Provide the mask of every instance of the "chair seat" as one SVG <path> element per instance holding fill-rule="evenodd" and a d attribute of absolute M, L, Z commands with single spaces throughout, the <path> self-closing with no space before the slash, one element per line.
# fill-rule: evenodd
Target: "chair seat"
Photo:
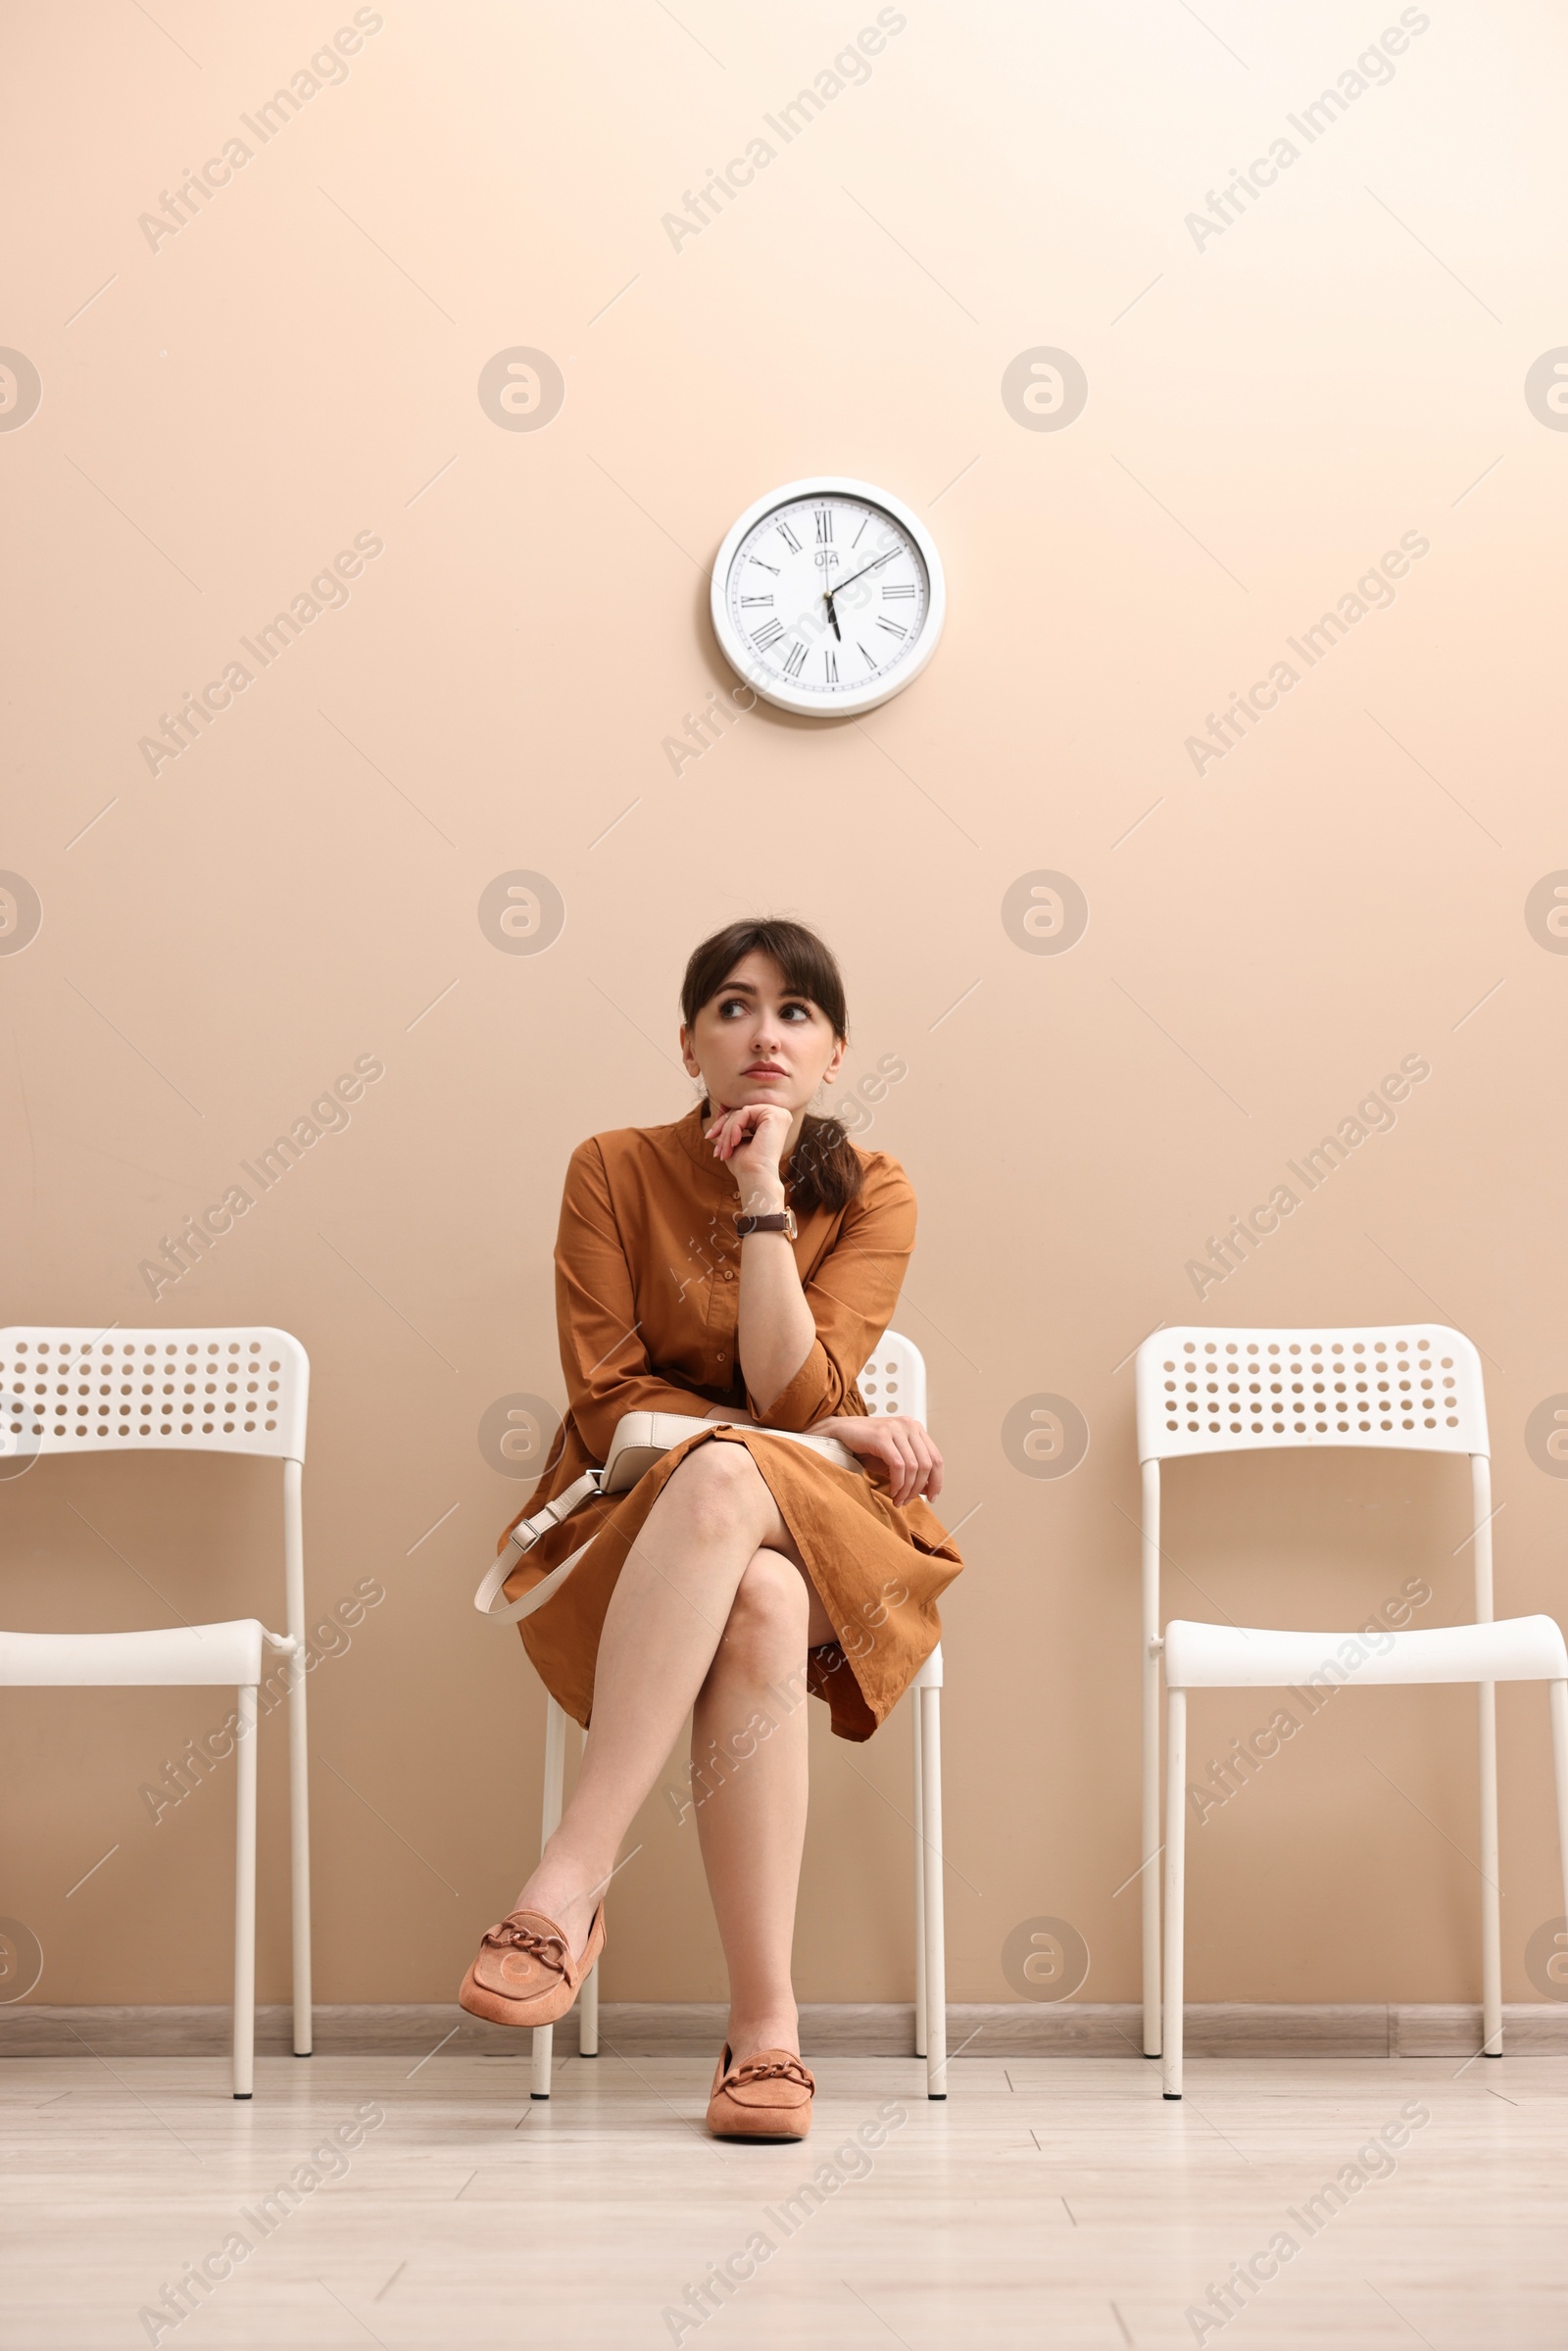
<path fill-rule="evenodd" d="M 1214 1688 L 1464 1683 L 1568 1679 L 1568 1654 L 1561 1630 L 1550 1616 L 1535 1615 L 1500 1621 L 1382 1634 L 1380 1649 L 1366 1634 L 1243 1628 L 1187 1620 L 1172 1620 L 1165 1628 L 1165 1676 L 1168 1688 Z"/>
<path fill-rule="evenodd" d="M 278 1649 L 293 1650 L 294 1641 L 269 1633 L 258 1619 L 245 1619 L 208 1625 L 115 1633 L 68 1634 L 0 1632 L 0 1687 L 255 1686 L 261 1682 L 263 1641 Z"/>

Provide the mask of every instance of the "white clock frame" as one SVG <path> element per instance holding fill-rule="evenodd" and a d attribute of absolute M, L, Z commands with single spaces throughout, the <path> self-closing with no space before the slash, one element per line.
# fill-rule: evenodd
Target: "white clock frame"
<path fill-rule="evenodd" d="M 715 638 L 730 666 L 760 698 L 795 714 L 825 719 L 859 714 L 891 700 L 921 673 L 936 648 L 946 617 L 945 577 L 941 560 L 928 529 L 905 503 L 871 483 L 849 477 L 814 474 L 765 493 L 741 514 L 724 538 L 710 577 L 710 615 Z M 774 511 L 812 497 L 835 496 L 855 498 L 886 514 L 910 540 L 927 571 L 927 614 L 918 639 L 894 675 L 871 678 L 860 688 L 849 687 L 827 694 L 803 690 L 761 664 L 727 610 L 729 576 L 738 549 L 757 524 Z"/>

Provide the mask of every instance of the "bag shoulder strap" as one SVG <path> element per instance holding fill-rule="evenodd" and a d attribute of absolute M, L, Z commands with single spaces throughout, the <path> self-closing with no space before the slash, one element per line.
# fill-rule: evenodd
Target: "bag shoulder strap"
<path fill-rule="evenodd" d="M 487 1621 L 498 1624 L 520 1621 L 544 1605 L 564 1584 L 591 1544 L 591 1541 L 583 1544 L 516 1601 L 494 1606 L 504 1583 L 517 1562 L 504 1552 L 483 1580 L 475 1595 L 474 1607 Z"/>
<path fill-rule="evenodd" d="M 587 1470 L 531 1517 L 512 1528 L 505 1545 L 474 1595 L 474 1608 L 495 1622 L 516 1621 L 529 1613 L 553 1593 L 581 1553 L 574 1553 L 516 1602 L 495 1605 L 503 1586 L 519 1561 L 549 1529 L 568 1516 L 581 1502 L 600 1492 L 604 1471 L 596 1467 Z"/>

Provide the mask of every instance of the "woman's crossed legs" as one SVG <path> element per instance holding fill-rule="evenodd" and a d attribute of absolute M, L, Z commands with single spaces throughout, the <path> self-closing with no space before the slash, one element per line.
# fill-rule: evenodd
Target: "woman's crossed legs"
<path fill-rule="evenodd" d="M 731 1745 L 759 1717 L 773 1726 L 756 1740 L 740 1770 L 710 1773 L 697 1807 L 701 1847 L 730 1978 L 729 2044 L 736 2061 L 763 2047 L 799 2048 L 790 1961 L 807 1806 L 807 1726 L 803 1672 L 808 1646 L 834 1640 L 834 1628 L 761 1474 L 744 1445 L 718 1439 L 696 1445 L 668 1478 L 633 1543 L 609 1603 L 598 1648 L 591 1724 L 572 1798 L 514 1907 L 545 1912 L 579 1953 L 630 1822 L 657 1780 L 688 1709 L 693 1710 L 693 1764 Z M 780 1689 L 795 1694 L 780 1714 Z"/>

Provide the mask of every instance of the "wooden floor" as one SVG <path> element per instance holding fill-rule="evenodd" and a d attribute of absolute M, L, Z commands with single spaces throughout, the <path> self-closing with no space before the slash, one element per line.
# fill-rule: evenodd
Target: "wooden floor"
<path fill-rule="evenodd" d="M 11 2351 L 93 2351 L 97 2345 L 464 2347 L 799 2346 L 817 2351 L 970 2351 L 1059 2345 L 1087 2351 L 1211 2343 L 1486 2351 L 1568 2346 L 1568 2059 L 1189 2062 L 1186 2101 L 1163 2103 L 1155 2065 L 1133 2059 L 956 2059 L 948 2102 L 929 2104 L 913 2059 L 827 2057 L 819 2061 L 815 2126 L 805 2145 L 750 2147 L 712 2141 L 701 2123 L 711 2061 L 605 2054 L 560 2062 L 551 2102 L 530 2103 L 524 2064 L 462 2054 L 262 2060 L 253 2104 L 233 2104 L 219 2059 L 15 2059 L 0 2066 L 1 2339 Z M 1300 2249 L 1225 2319 L 1204 2297 L 1284 2232 Z M 164 2295 L 239 2232 L 255 2249 L 182 2318 Z M 703 2316 L 686 2293 L 734 2256 L 739 2281 Z M 1409 2133 L 1396 2153 L 1364 2149 L 1402 2116 Z M 745 2278 L 759 2235 L 772 2248 Z"/>

